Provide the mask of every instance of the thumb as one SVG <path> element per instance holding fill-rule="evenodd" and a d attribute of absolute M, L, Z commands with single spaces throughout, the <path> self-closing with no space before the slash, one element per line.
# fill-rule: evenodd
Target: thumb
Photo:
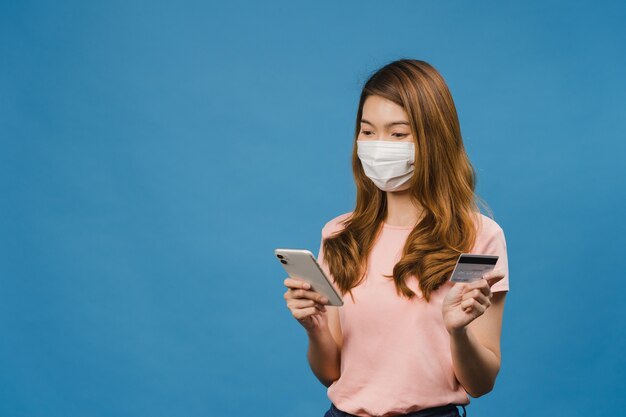
<path fill-rule="evenodd" d="M 504 274 L 500 274 L 495 276 L 491 276 L 483 277 L 487 280 L 488 284 L 490 287 L 504 278 Z"/>

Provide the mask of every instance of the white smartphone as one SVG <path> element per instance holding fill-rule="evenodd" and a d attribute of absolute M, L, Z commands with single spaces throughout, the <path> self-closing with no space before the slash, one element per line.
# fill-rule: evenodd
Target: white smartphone
<path fill-rule="evenodd" d="M 341 296 L 334 286 L 332 282 L 326 275 L 310 251 L 302 249 L 275 249 L 275 255 L 291 278 L 303 280 L 309 283 L 312 290 L 325 296 L 329 301 L 329 305 L 336 306 L 342 306 L 343 302 Z"/>
<path fill-rule="evenodd" d="M 491 255 L 469 254 L 461 254 L 458 259 L 450 279 L 453 282 L 469 283 L 481 279 L 483 275 L 493 270 L 498 259 L 498 256 Z"/>

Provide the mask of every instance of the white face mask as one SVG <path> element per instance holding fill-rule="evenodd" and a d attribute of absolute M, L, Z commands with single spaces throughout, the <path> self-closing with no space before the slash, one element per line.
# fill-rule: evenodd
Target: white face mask
<path fill-rule="evenodd" d="M 379 140 L 357 140 L 357 153 L 363 167 L 365 173 L 374 183 L 378 188 L 384 191 L 398 191 L 408 188 L 414 169 L 414 142 L 395 142 Z"/>

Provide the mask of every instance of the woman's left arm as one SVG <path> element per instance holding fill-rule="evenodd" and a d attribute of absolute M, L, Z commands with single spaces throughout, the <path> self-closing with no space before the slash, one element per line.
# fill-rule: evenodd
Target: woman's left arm
<path fill-rule="evenodd" d="M 470 283 L 457 283 L 451 288 L 444 301 L 442 312 L 447 329 L 450 335 L 450 342 L 454 371 L 458 380 L 468 393 L 474 398 L 482 396 L 492 390 L 501 365 L 500 341 L 503 313 L 506 291 L 491 292 L 490 287 L 505 276 L 500 271 L 493 271 L 480 280 Z"/>

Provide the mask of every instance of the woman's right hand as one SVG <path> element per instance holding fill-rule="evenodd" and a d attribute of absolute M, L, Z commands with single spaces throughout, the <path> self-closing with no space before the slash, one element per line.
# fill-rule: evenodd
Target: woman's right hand
<path fill-rule="evenodd" d="M 328 299 L 324 296 L 310 289 L 310 284 L 302 280 L 287 277 L 284 281 L 284 285 L 288 288 L 284 295 L 287 305 L 293 316 L 309 333 L 328 328 L 328 321 L 325 304 L 328 304 Z"/>

